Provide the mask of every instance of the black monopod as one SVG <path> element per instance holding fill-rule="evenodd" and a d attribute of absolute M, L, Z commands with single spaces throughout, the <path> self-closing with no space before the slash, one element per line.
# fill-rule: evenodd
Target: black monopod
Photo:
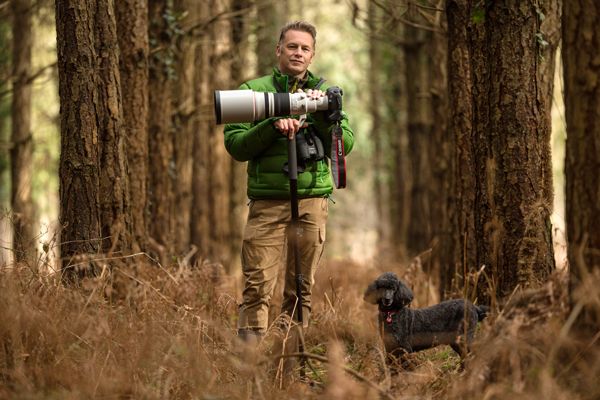
<path fill-rule="evenodd" d="M 299 248 L 299 211 L 297 187 L 298 172 L 298 168 L 296 148 L 296 136 L 295 134 L 288 138 L 288 170 L 290 186 L 291 216 L 290 236 L 289 238 L 294 259 L 295 269 L 296 293 L 297 300 L 296 309 L 297 320 L 299 325 L 298 346 L 299 353 L 304 354 L 303 319 L 303 299 L 302 292 L 303 276 L 301 268 L 301 260 Z M 305 375 L 305 357 L 302 355 L 300 359 L 301 366 L 300 375 L 303 379 Z M 307 115 L 300 115 L 300 126 L 302 125 Z"/>

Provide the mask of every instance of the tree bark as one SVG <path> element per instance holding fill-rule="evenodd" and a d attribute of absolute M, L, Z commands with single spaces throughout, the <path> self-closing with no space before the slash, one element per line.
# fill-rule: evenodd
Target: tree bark
<path fill-rule="evenodd" d="M 200 40 L 195 52 L 195 63 L 196 67 L 194 77 L 195 86 L 197 90 L 194 93 L 194 102 L 196 110 L 193 120 L 194 128 L 194 158 L 192 168 L 193 179 L 192 184 L 192 219 L 193 223 L 191 228 L 192 242 L 198 249 L 199 256 L 204 257 L 208 254 L 209 232 L 209 211 L 206 191 L 209 184 L 208 177 L 209 170 L 208 157 L 209 147 L 206 138 L 210 124 L 209 118 L 201 113 L 201 109 L 208 109 L 212 106 L 210 98 L 210 86 L 208 76 L 210 68 L 210 55 L 211 47 L 207 35 L 203 35 Z M 209 18 L 209 4 L 203 3 L 198 8 L 199 19 Z"/>
<path fill-rule="evenodd" d="M 231 202 L 230 181 L 231 173 L 231 159 L 224 146 L 223 126 L 215 126 L 213 121 L 207 138 L 209 146 L 210 178 L 209 190 L 210 213 L 209 217 L 211 238 L 209 254 L 210 258 L 223 264 L 227 272 L 231 271 L 233 257 L 238 256 L 233 254 L 230 244 L 232 237 L 232 228 L 229 216 L 231 212 L 230 208 Z M 212 74 L 212 84 L 210 97 L 215 89 L 229 87 L 232 81 L 231 72 L 231 21 L 221 20 L 212 24 L 210 36 L 213 47 L 210 63 Z M 214 0 L 211 12 L 220 12 L 230 7 L 230 0 Z"/>
<path fill-rule="evenodd" d="M 10 32 L 12 28 L 10 21 L 4 20 L 0 20 L 0 76 L 5 77 L 0 79 L 0 91 L 3 92 L 9 90 L 9 83 L 7 77 L 10 77 L 11 63 L 11 43 Z M 11 198 L 10 179 L 10 160 L 8 148 L 0 150 L 0 207 L 4 210 L 10 207 Z M 5 97 L 0 97 L 0 141 L 7 143 L 11 141 L 11 135 L 9 125 L 11 109 L 11 102 Z M 5 243 L 12 243 L 12 239 L 13 227 L 8 218 L 0 218 L 0 237 L 2 237 Z M 14 259 L 13 252 L 8 249 L 0 246 L 0 265 L 8 265 L 12 263 Z"/>
<path fill-rule="evenodd" d="M 248 211 L 246 204 L 247 181 L 246 176 L 246 169 L 247 163 L 241 163 L 230 157 L 230 166 L 231 170 L 229 186 L 231 191 L 229 222 L 231 229 L 230 245 L 231 259 L 229 263 L 230 270 L 238 269 L 241 265 L 241 259 L 236 255 L 240 254 L 243 236 L 243 230 Z M 253 70 L 249 68 L 248 45 L 249 30 L 248 11 L 251 7 L 251 2 L 248 0 L 233 0 L 232 9 L 241 13 L 231 21 L 231 35 L 232 53 L 233 57 L 231 67 L 231 77 L 236 83 L 236 87 L 243 82 L 251 78 L 250 74 L 254 74 Z"/>
<path fill-rule="evenodd" d="M 368 32 L 371 37 L 369 43 L 369 111 L 371 119 L 371 132 L 373 147 L 373 156 L 374 202 L 377 218 L 377 232 L 378 254 L 388 254 L 392 248 L 389 200 L 390 200 L 389 145 L 389 137 L 383 128 L 384 124 L 381 99 L 385 89 L 382 83 L 381 69 L 383 61 L 383 44 L 381 38 L 383 29 L 381 25 L 382 11 L 373 1 L 368 3 Z"/>
<path fill-rule="evenodd" d="M 428 68 L 430 79 L 431 113 L 432 126 L 430 143 L 427 147 L 430 162 L 431 178 L 431 183 L 428 187 L 430 230 L 430 244 L 432 251 L 429 270 L 436 274 L 436 280 L 440 278 L 440 273 L 454 262 L 454 246 L 451 233 L 453 229 L 452 219 L 452 210 L 455 204 L 452 187 L 454 180 L 454 149 L 455 143 L 449 132 L 448 121 L 449 117 L 448 102 L 448 35 L 446 15 L 442 12 L 434 12 L 433 17 L 433 25 L 436 31 L 432 32 L 427 50 L 429 62 Z M 444 7 L 445 0 L 438 0 L 432 4 L 440 10 Z"/>
<path fill-rule="evenodd" d="M 429 248 L 431 237 L 429 188 L 432 183 L 429 150 L 431 146 L 432 119 L 431 98 L 431 77 L 428 72 L 432 61 L 428 56 L 428 49 L 432 44 L 432 32 L 419 27 L 413 26 L 407 23 L 405 27 L 405 39 L 404 50 L 406 57 L 406 94 L 408 105 L 407 113 L 408 123 L 408 148 L 405 156 L 411 167 L 411 184 L 409 188 L 410 203 L 408 223 L 406 235 L 406 246 L 410 257 L 418 255 Z M 421 16 L 423 11 L 414 6 L 409 6 L 403 16 L 406 20 L 425 27 L 430 23 Z"/>
<path fill-rule="evenodd" d="M 148 11 L 147 2 L 143 0 L 120 0 L 115 2 L 116 8 L 117 29 L 119 40 L 121 84 L 122 88 L 124 129 L 126 141 L 131 208 L 131 216 L 134 251 L 147 250 L 147 214 L 148 148 L 148 61 L 149 53 L 148 30 Z"/>
<path fill-rule="evenodd" d="M 489 280 L 479 286 L 479 297 L 484 298 L 508 296 L 517 287 L 535 286 L 541 284 L 555 268 L 554 261 L 550 219 L 552 200 L 550 157 L 550 109 L 552 81 L 544 82 L 542 75 L 547 63 L 554 63 L 553 51 L 546 51 L 546 46 L 540 41 L 542 13 L 547 15 L 552 10 L 551 5 L 555 0 L 547 0 L 540 2 L 511 1 L 507 3 L 487 3 L 485 11 L 484 32 L 476 37 L 472 57 L 482 61 L 473 64 L 474 133 L 475 187 L 475 225 L 477 241 L 477 265 L 467 266 L 471 271 L 485 265 Z"/>
<path fill-rule="evenodd" d="M 175 235 L 175 249 L 178 254 L 188 253 L 191 243 L 192 189 L 193 142 L 195 133 L 193 125 L 194 107 L 194 93 L 196 89 L 194 83 L 195 53 L 197 45 L 197 38 L 187 35 L 179 39 L 177 49 L 177 78 L 174 95 L 175 110 L 174 117 L 175 134 L 173 138 L 176 184 L 174 188 L 175 192 Z M 177 0 L 175 7 L 178 14 L 186 13 L 187 17 L 182 23 L 198 20 L 198 6 L 194 0 Z"/>
<path fill-rule="evenodd" d="M 407 247 L 410 256 L 416 256 L 429 248 L 431 236 L 429 197 L 429 189 L 432 185 L 429 155 L 429 148 L 431 144 L 431 133 L 432 129 L 431 110 L 430 77 L 428 72 L 429 64 L 426 44 L 431 42 L 431 33 L 419 28 L 406 26 L 406 39 L 408 43 L 405 46 L 407 68 L 408 124 L 408 151 L 406 155 L 411 164 L 412 178 L 410 188 L 410 218 L 408 218 Z"/>
<path fill-rule="evenodd" d="M 286 21 L 286 13 L 289 9 L 286 1 L 281 0 L 279 1 L 270 1 L 259 5 L 257 11 L 258 16 L 257 21 L 256 34 L 256 46 L 257 64 L 256 71 L 259 76 L 270 74 L 274 66 L 275 53 L 275 49 L 279 39 L 279 30 Z"/>
<path fill-rule="evenodd" d="M 175 202 L 173 181 L 175 173 L 173 141 L 173 131 L 172 78 L 175 73 L 174 64 L 175 56 L 174 52 L 175 48 L 173 27 L 169 25 L 173 15 L 173 10 L 168 0 L 157 0 L 149 2 L 149 12 L 150 30 L 149 35 L 151 46 L 150 50 L 151 54 L 149 74 L 149 180 L 148 207 L 150 217 L 148 223 L 149 234 L 153 241 L 153 248 L 162 255 L 172 254 L 174 250 L 174 208 Z"/>
<path fill-rule="evenodd" d="M 32 0 L 14 0 L 11 2 L 13 17 L 13 49 L 12 53 L 13 71 L 13 79 L 11 152 L 11 200 L 13 224 L 13 240 L 14 258 L 16 262 L 24 262 L 34 267 L 36 250 L 34 206 L 31 193 L 32 187 L 32 179 L 33 143 L 31 127 L 31 94 L 32 90 L 30 81 L 31 69 L 31 56 L 33 39 L 32 24 Z"/>
<path fill-rule="evenodd" d="M 231 21 L 220 20 L 210 25 L 202 39 L 196 65 L 199 65 L 196 76 L 196 85 L 199 89 L 196 100 L 200 110 L 211 110 L 210 114 L 205 112 L 198 121 L 194 146 L 195 157 L 193 190 L 194 196 L 192 240 L 200 250 L 200 255 L 212 261 L 222 263 L 228 272 L 232 271 L 233 259 L 239 255 L 233 249 L 231 242 L 236 237 L 232 232 L 232 194 L 231 190 L 232 180 L 232 162 L 224 147 L 222 126 L 216 126 L 213 113 L 213 94 L 215 89 L 231 88 L 232 84 L 231 37 L 232 32 Z M 208 7 L 202 9 L 204 18 L 227 9 L 231 4 L 227 1 L 212 0 Z"/>
<path fill-rule="evenodd" d="M 453 160 L 454 170 L 452 189 L 455 198 L 453 211 L 450 216 L 451 229 L 451 240 L 454 251 L 450 258 L 450 262 L 441 269 L 441 289 L 445 294 L 463 290 L 466 266 L 477 267 L 477 256 L 475 226 L 475 164 L 473 150 L 474 145 L 472 75 L 470 41 L 471 8 L 469 0 L 448 0 L 446 4 L 446 13 L 448 24 L 448 76 L 449 112 L 448 133 L 454 145 Z"/>
<path fill-rule="evenodd" d="M 454 233 L 457 256 L 453 267 L 442 276 L 446 290 L 462 286 L 470 297 L 477 295 L 481 301 L 489 301 L 509 295 L 517 287 L 537 286 L 555 269 L 550 221 L 552 206 L 552 175 L 550 155 L 550 109 L 553 80 L 547 77 L 551 75 L 557 41 L 552 24 L 543 24 L 543 20 L 558 21 L 557 0 L 500 3 L 492 2 L 484 4 L 466 1 L 448 1 L 446 6 L 449 30 L 449 59 L 451 115 L 450 128 L 456 142 L 456 214 L 454 221 L 458 230 Z M 477 276 L 483 266 L 485 278 Z"/>
<path fill-rule="evenodd" d="M 88 0 L 84 1 L 65 0 L 56 3 L 59 80 L 59 91 L 61 106 L 60 217 L 63 226 L 61 252 L 64 259 L 69 260 L 77 254 L 96 253 L 127 253 L 131 246 L 129 206 L 129 190 L 126 170 L 117 35 L 113 1 Z M 63 266 L 68 274 L 73 271 L 68 260 Z"/>
<path fill-rule="evenodd" d="M 194 77 L 196 90 L 194 96 L 194 102 L 197 110 L 193 119 L 194 131 L 195 132 L 193 146 L 194 151 L 192 192 L 193 198 L 191 236 L 192 242 L 198 249 L 198 257 L 208 257 L 211 234 L 209 193 L 210 189 L 210 144 L 208 140 L 209 131 L 211 126 L 211 119 L 208 113 L 203 113 L 202 110 L 212 110 L 213 106 L 210 79 L 210 56 L 212 47 L 208 33 L 203 32 L 195 53 L 195 63 L 196 67 Z M 198 11 L 200 19 L 208 19 L 210 15 L 210 4 L 203 4 Z"/>
<path fill-rule="evenodd" d="M 408 98 L 406 94 L 408 90 L 407 65 L 406 54 L 403 44 L 405 44 L 405 28 L 401 23 L 385 27 L 392 47 L 385 63 L 388 89 L 386 91 L 386 113 L 392 117 L 387 119 L 384 128 L 389 136 L 391 174 L 390 183 L 391 187 L 390 194 L 390 210 L 392 226 L 391 234 L 394 245 L 394 259 L 407 259 L 407 250 L 408 232 L 410 220 L 411 200 L 410 191 L 412 186 L 413 174 L 412 168 L 408 154 L 409 141 L 408 136 Z"/>
<path fill-rule="evenodd" d="M 600 9 L 595 1 L 588 0 L 565 0 L 563 4 L 563 37 L 562 56 L 564 69 L 565 109 L 567 128 L 566 161 L 566 219 L 572 302 L 574 306 L 579 302 L 583 303 L 584 309 L 577 321 L 578 327 L 583 330 L 597 331 L 600 324 L 600 316 L 598 310 L 598 290 L 593 284 L 592 275 L 598 280 L 600 272 L 600 232 L 597 225 L 600 220 L 600 179 L 598 175 L 600 168 L 600 87 L 598 83 L 600 76 L 600 65 L 597 61 L 598 57 L 598 44 L 600 40 Z"/>

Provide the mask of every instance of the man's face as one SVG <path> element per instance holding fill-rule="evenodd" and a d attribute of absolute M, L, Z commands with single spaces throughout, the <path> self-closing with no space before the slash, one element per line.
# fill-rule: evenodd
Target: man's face
<path fill-rule="evenodd" d="M 283 40 L 277 45 L 276 52 L 278 60 L 279 68 L 282 73 L 296 77 L 302 77 L 308 68 L 314 55 L 314 42 L 310 33 L 302 31 L 290 30 L 285 33 Z"/>

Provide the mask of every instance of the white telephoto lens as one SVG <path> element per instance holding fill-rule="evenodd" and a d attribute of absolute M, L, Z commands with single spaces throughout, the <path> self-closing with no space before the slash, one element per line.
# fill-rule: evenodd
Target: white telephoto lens
<path fill-rule="evenodd" d="M 216 120 L 217 124 L 221 124 L 251 122 L 259 121 L 268 118 L 295 115 L 300 115 L 310 113 L 321 110 L 327 110 L 329 106 L 327 96 L 316 99 L 312 99 L 304 93 L 283 93 L 257 92 L 250 90 L 216 90 L 214 93 L 214 104 Z"/>
<path fill-rule="evenodd" d="M 217 121 L 218 124 L 225 123 L 230 123 L 251 122 L 256 120 L 255 107 L 255 96 L 253 90 L 226 90 L 222 91 L 215 91 L 215 109 Z"/>
<path fill-rule="evenodd" d="M 307 96 L 306 93 L 295 93 L 290 95 L 290 100 L 291 104 L 290 108 L 291 114 L 296 115 L 314 112 L 320 110 L 328 110 L 328 100 L 327 96 L 316 99 L 313 99 Z"/>
<path fill-rule="evenodd" d="M 257 121 L 274 116 L 274 98 L 273 93 L 265 92 L 254 92 L 254 106 L 255 104 L 254 120 L 252 121 Z"/>

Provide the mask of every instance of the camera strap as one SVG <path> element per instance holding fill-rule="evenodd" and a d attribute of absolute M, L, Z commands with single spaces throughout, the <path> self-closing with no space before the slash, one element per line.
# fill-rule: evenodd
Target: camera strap
<path fill-rule="evenodd" d="M 337 99 L 340 109 L 330 114 L 330 119 L 335 121 L 332 130 L 331 161 L 331 171 L 334 182 L 337 189 L 346 188 L 346 165 L 344 144 L 343 137 L 343 132 L 341 126 L 341 95 Z M 319 82 L 315 86 L 313 90 L 319 89 L 326 79 L 320 78 Z"/>
<path fill-rule="evenodd" d="M 338 189 L 346 187 L 346 167 L 345 152 L 343 138 L 343 132 L 339 121 L 336 121 L 333 127 L 332 132 L 331 159 L 331 166 L 332 174 L 335 185 Z"/>

